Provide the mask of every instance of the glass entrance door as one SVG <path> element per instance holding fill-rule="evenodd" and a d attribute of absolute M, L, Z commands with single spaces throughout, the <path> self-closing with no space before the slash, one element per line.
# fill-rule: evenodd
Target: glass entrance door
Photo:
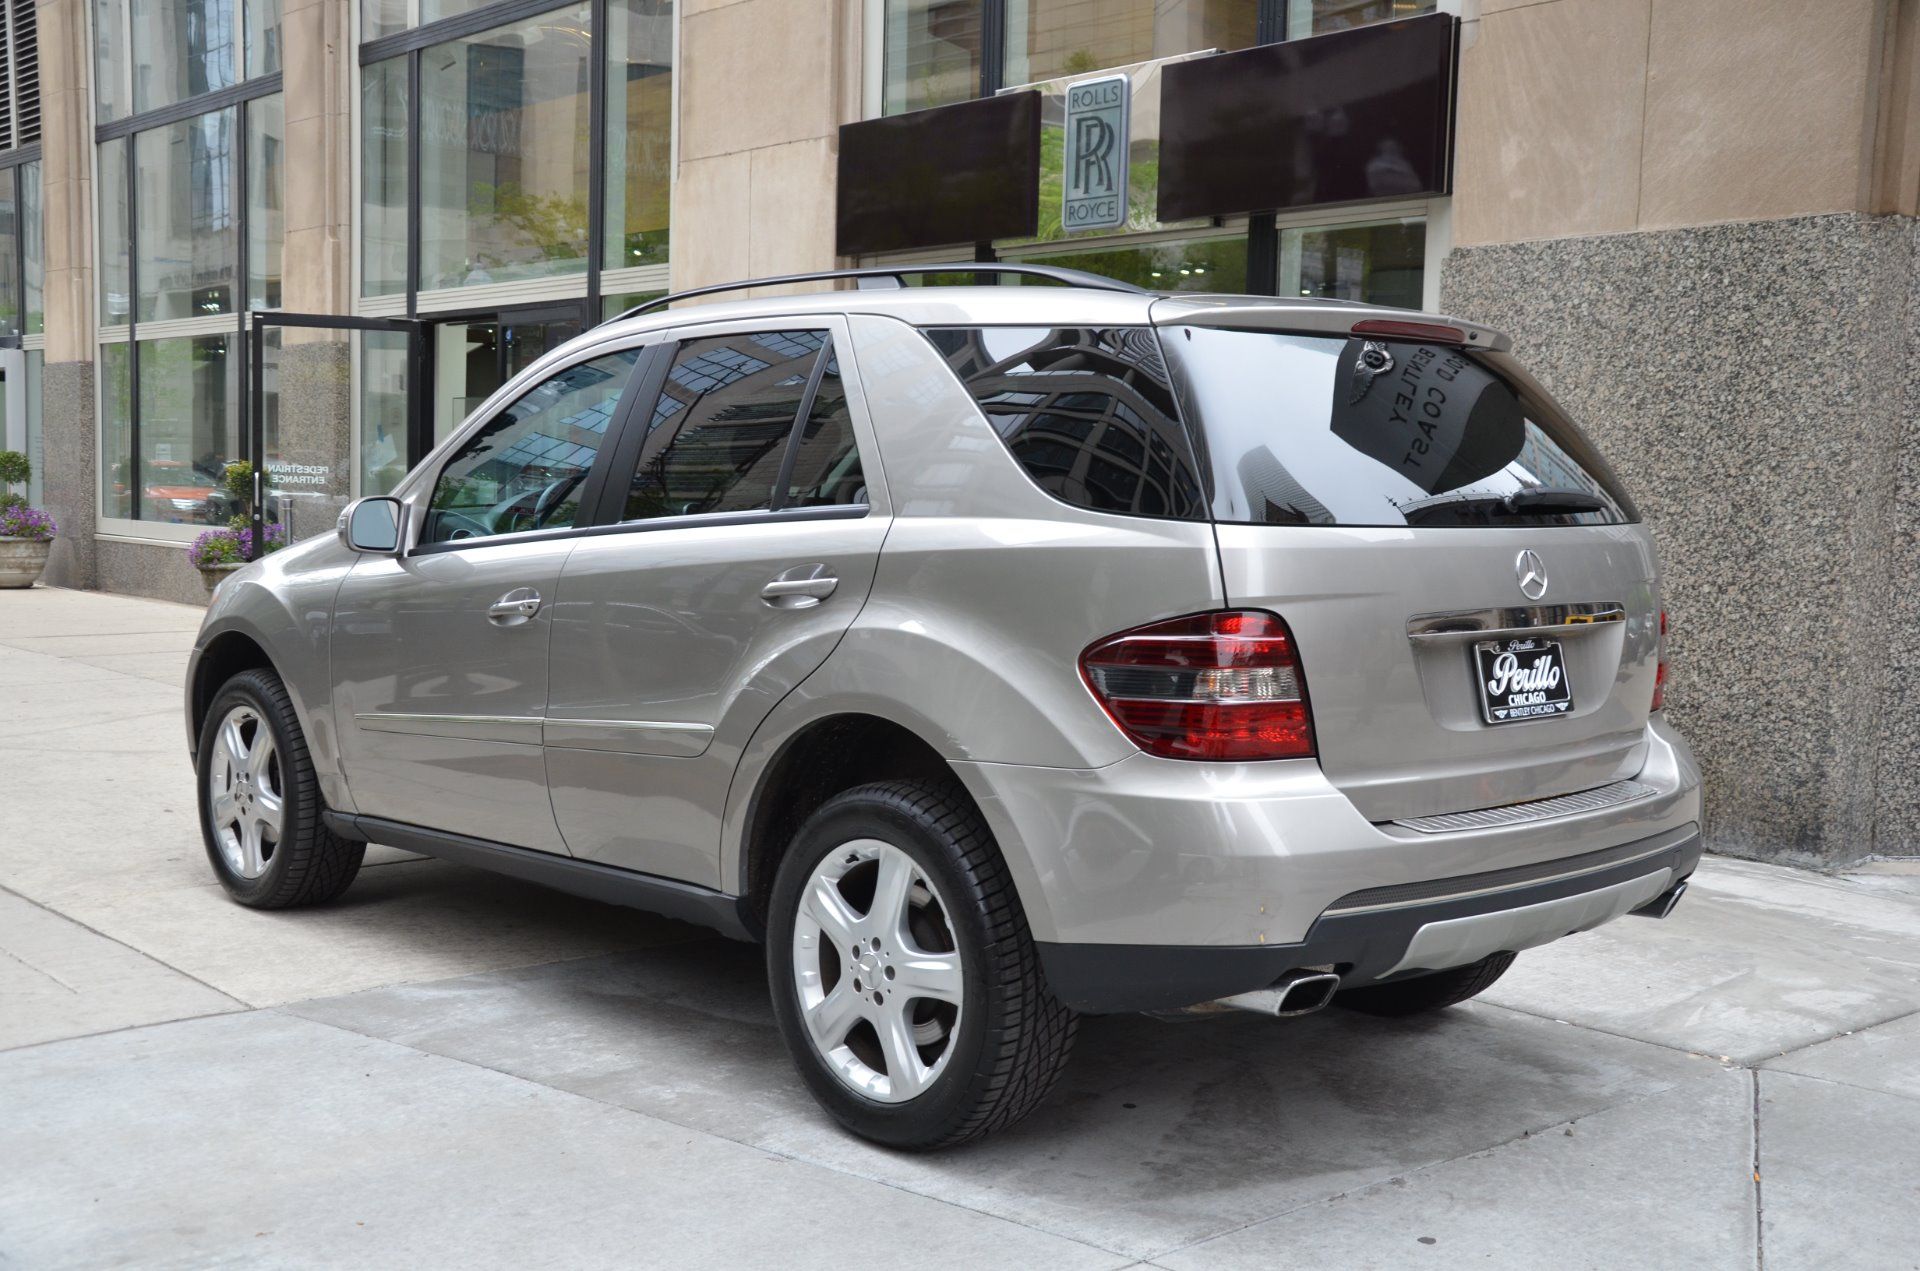
<path fill-rule="evenodd" d="M 584 329 L 584 303 L 570 303 L 462 316 L 437 323 L 434 329 L 434 444 L 442 440 L 482 402 L 516 374 Z"/>

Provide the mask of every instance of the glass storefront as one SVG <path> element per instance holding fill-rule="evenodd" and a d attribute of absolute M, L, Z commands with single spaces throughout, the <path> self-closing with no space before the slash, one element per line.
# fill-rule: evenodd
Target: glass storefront
<path fill-rule="evenodd" d="M 273 75 L 280 63 L 280 0 L 96 0 L 96 111 L 114 134 L 99 141 L 96 154 L 101 515 L 158 524 L 222 525 L 234 512 L 222 490 L 225 465 L 240 454 L 245 381 L 242 312 L 281 304 L 285 223 L 285 106 L 271 79 L 249 94 L 243 76 Z M 216 91 L 220 105 L 193 113 L 194 99 Z M 165 110 L 148 124 L 137 112 Z"/>
<path fill-rule="evenodd" d="M 1247 288 L 1247 239 L 1243 234 L 1232 237 L 1166 241 L 1007 257 L 1021 262 L 1075 269 L 1111 277 L 1154 291 L 1241 292 Z"/>
<path fill-rule="evenodd" d="M 1287 11 L 1287 33 L 1289 38 L 1302 38 L 1394 19 L 1417 16 L 1436 11 L 1436 0 L 1289 0 Z"/>
<path fill-rule="evenodd" d="M 1082 0 L 1006 0 L 1006 46 L 1003 82 L 1010 85 L 1031 83 L 1205 49 L 1231 51 L 1256 44 L 1260 0 L 1105 0 L 1095 5 Z"/>
<path fill-rule="evenodd" d="M 606 38 L 606 197 L 601 268 L 610 269 L 667 264 L 671 177 L 671 126 L 673 107 L 673 12 L 670 0 L 643 0 L 608 7 Z"/>
<path fill-rule="evenodd" d="M 431 290 L 584 272 L 587 264 L 590 148 L 590 6 L 582 4 L 429 48 L 422 60 L 420 174 L 422 209 L 421 286 Z"/>
<path fill-rule="evenodd" d="M 1381 223 L 1282 230 L 1280 237 L 1280 277 L 1277 294 L 1320 297 L 1418 309 L 1423 307 L 1426 222 L 1420 217 Z"/>

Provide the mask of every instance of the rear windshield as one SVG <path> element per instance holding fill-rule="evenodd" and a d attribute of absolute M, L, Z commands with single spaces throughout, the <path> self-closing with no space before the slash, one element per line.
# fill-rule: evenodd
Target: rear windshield
<path fill-rule="evenodd" d="M 1443 345 L 1361 338 L 1174 326 L 1160 332 L 1180 406 L 1209 479 L 1214 519 L 1240 523 L 1398 527 L 1608 525 L 1638 518 L 1614 475 L 1584 435 L 1512 359 Z"/>

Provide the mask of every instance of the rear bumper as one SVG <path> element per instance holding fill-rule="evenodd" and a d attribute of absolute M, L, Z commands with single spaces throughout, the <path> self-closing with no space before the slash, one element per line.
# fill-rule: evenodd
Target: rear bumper
<path fill-rule="evenodd" d="M 978 802 L 1009 863 L 1036 940 L 1051 945 L 1221 948 L 1300 945 L 1338 900 L 1357 892 L 1403 888 L 1555 862 L 1695 827 L 1700 819 L 1699 773 L 1685 742 L 1657 716 L 1647 725 L 1643 759 L 1611 778 L 1645 787 L 1639 798 L 1613 805 L 1565 810 L 1509 823 L 1430 832 L 1368 821 L 1312 760 L 1215 765 L 1137 755 L 1092 771 L 962 762 L 954 765 Z"/>
<path fill-rule="evenodd" d="M 1556 867 L 1546 877 L 1503 886 L 1522 871 L 1502 871 L 1450 879 L 1445 897 L 1329 908 L 1298 943 L 1247 947 L 1040 943 L 1039 954 L 1052 991 L 1071 1008 L 1093 1014 L 1172 1009 L 1270 986 L 1292 970 L 1332 966 L 1347 987 L 1471 963 L 1497 951 L 1521 951 L 1595 926 L 1651 903 L 1693 872 L 1703 851 L 1697 828 L 1690 825 L 1630 844 L 1532 868 Z"/>

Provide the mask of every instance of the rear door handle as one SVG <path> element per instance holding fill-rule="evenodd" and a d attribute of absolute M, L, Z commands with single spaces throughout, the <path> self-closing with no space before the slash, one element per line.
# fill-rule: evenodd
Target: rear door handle
<path fill-rule="evenodd" d="M 760 597 L 769 605 L 776 608 L 801 609 L 815 606 L 834 592 L 839 581 L 826 565 L 818 563 L 793 567 L 783 572 L 761 588 Z"/>
<path fill-rule="evenodd" d="M 488 608 L 488 620 L 498 626 L 506 627 L 521 625 L 533 617 L 541 608 L 542 598 L 533 588 L 521 587 L 508 592 Z"/>

